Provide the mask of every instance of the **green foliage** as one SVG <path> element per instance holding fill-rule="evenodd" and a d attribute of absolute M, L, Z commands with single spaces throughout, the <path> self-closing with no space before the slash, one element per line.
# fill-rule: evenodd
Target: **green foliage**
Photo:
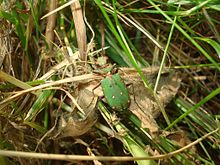
<path fill-rule="evenodd" d="M 0 8 L 0 20 L 3 26 L 11 28 L 4 34 L 4 28 L 0 29 L 0 41 L 11 48 L 6 51 L 6 57 L 4 61 L 10 61 L 0 67 L 5 72 L 0 72 L 1 82 L 0 86 L 1 92 L 0 111 L 1 117 L 6 118 L 7 124 L 1 122 L 1 142 L 7 141 L 12 147 L 4 146 L 0 149 L 12 149 L 23 150 L 15 140 L 9 138 L 13 136 L 12 127 L 21 134 L 23 140 L 21 144 L 24 148 L 32 151 L 34 144 L 26 139 L 37 139 L 54 125 L 51 111 L 65 111 L 64 118 L 67 118 L 66 113 L 72 114 L 76 108 L 69 100 L 68 95 L 73 101 L 77 94 L 75 88 L 80 90 L 81 86 L 75 82 L 67 83 L 63 82 L 62 86 L 54 85 L 62 91 L 47 89 L 30 90 L 31 88 L 51 81 L 50 77 L 57 75 L 57 79 L 52 81 L 56 84 L 57 80 L 64 79 L 68 76 L 73 76 L 90 72 L 90 68 L 84 72 L 84 67 L 88 65 L 98 70 L 102 68 L 105 64 L 114 63 L 122 67 L 134 67 L 139 74 L 151 96 L 157 100 L 157 94 L 158 83 L 161 79 L 160 74 L 164 67 L 174 68 L 182 79 L 181 87 L 174 100 L 165 113 L 161 107 L 162 115 L 167 114 L 168 118 L 160 116 L 156 119 L 160 129 L 173 132 L 181 130 L 184 126 L 190 139 L 189 143 L 214 130 L 219 127 L 219 106 L 218 99 L 220 91 L 219 85 L 219 77 L 220 65 L 218 61 L 220 56 L 220 40 L 219 29 L 220 23 L 218 13 L 220 6 L 219 0 L 172 0 L 122 1 L 110 0 L 80 1 L 85 13 L 83 20 L 87 20 L 86 29 L 87 40 L 96 45 L 90 49 L 88 43 L 88 57 L 92 54 L 93 60 L 87 59 L 87 65 L 81 65 L 81 61 L 77 59 L 78 50 L 76 32 L 70 6 L 64 8 L 55 13 L 57 17 L 55 22 L 51 22 L 49 18 L 41 19 L 43 15 L 49 12 L 49 1 L 12 1 L 0 0 L 0 4 L 9 4 L 8 8 Z M 145 146 L 149 145 L 153 151 L 148 155 L 153 155 L 155 151 L 161 154 L 167 154 L 180 148 L 161 133 L 159 142 L 152 137 L 151 130 L 142 128 L 144 121 L 137 116 L 123 116 L 121 112 L 130 106 L 130 97 L 125 84 L 119 74 L 114 74 L 103 79 L 101 86 L 106 100 L 110 107 L 119 112 L 112 115 L 108 110 L 102 111 L 108 124 L 103 128 L 95 126 L 96 132 L 88 139 L 88 145 L 91 138 L 96 145 L 93 151 L 102 152 L 105 148 L 109 148 L 104 152 L 110 155 L 116 154 L 112 137 L 109 142 L 109 134 L 120 140 L 122 150 L 127 149 L 134 156 L 148 156 Z M 189 150 L 174 155 L 162 163 L 173 164 L 181 162 L 187 164 L 199 163 L 214 164 L 213 153 L 218 153 L 220 148 L 218 142 L 220 138 L 219 132 L 215 132 L 210 137 L 199 142 L 200 150 L 196 151 L 195 161 L 190 159 L 194 156 Z M 155 84 L 149 84 L 141 69 L 148 66 L 160 66 L 160 70 Z M 49 30 L 56 33 L 51 41 L 56 48 L 49 53 L 47 51 L 48 46 L 46 42 L 46 28 L 49 23 L 54 23 L 55 27 Z M 48 151 L 48 141 L 47 136 L 42 142 L 39 151 Z M 106 63 L 98 63 L 97 57 L 105 57 Z M 40 77 L 49 71 L 49 76 L 43 81 Z M 154 161 L 136 161 L 140 164 L 154 163 Z M 63 0 L 57 4 L 56 8 L 68 2 Z M 34 128 L 27 134 L 23 134 L 28 128 Z M 1 164 L 5 164 L 4 157 L 0 157 Z M 165 123 L 164 118 L 170 120 L 171 124 Z M 6 37 L 11 37 L 10 42 L 6 42 Z M 57 114 L 56 123 L 61 114 Z M 73 122 L 76 126 L 81 121 Z M 62 58 L 56 55 L 61 52 Z M 74 146 L 74 152 L 79 150 Z M 19 91 L 28 89 L 29 92 Z M 73 62 L 71 55 L 75 55 Z M 49 103 L 52 99 L 52 108 Z M 63 63 L 68 60 L 68 64 Z M 19 70 L 15 67 L 19 65 Z M 184 140 L 179 137 L 179 141 Z"/>

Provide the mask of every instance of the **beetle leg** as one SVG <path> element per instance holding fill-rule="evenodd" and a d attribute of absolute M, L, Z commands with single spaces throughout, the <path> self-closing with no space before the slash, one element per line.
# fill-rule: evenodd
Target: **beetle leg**
<path fill-rule="evenodd" d="M 133 95 L 133 99 L 135 104 L 143 111 L 143 110 L 140 106 L 136 100 L 135 96 L 134 87 L 133 83 L 130 83 L 125 85 L 128 86 L 126 87 L 131 86 L 132 87 L 132 91 L 131 95 Z"/>

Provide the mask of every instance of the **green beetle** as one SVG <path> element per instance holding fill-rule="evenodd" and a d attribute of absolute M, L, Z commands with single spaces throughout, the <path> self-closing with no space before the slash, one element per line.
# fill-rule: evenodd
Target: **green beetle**
<path fill-rule="evenodd" d="M 115 75 L 108 76 L 104 79 L 101 82 L 101 86 L 105 97 L 107 102 L 112 109 L 119 111 L 123 110 L 128 108 L 130 104 L 130 99 L 128 90 L 125 85 L 119 74 L 113 74 Z"/>

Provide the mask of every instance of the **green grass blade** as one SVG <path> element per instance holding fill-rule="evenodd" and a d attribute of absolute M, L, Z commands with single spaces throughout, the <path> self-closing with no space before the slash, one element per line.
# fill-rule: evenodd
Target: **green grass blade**
<path fill-rule="evenodd" d="M 173 126 L 184 118 L 191 113 L 203 105 L 211 99 L 220 93 L 220 87 L 218 88 L 213 91 L 207 96 L 191 108 L 185 113 L 183 114 L 170 124 L 165 130 L 167 130 L 173 127 Z"/>
<path fill-rule="evenodd" d="M 177 29 L 193 44 L 208 60 L 215 65 L 217 70 L 220 71 L 220 67 L 214 59 L 199 45 L 189 34 L 184 31 L 185 30 L 181 28 L 178 24 L 174 24 Z M 152 0 L 148 0 L 148 2 L 158 10 L 166 19 L 172 23 L 174 23 L 174 21 L 165 13 L 158 7 L 159 6 L 155 4 Z"/>
<path fill-rule="evenodd" d="M 34 122 L 24 121 L 24 124 L 26 124 L 33 128 L 39 132 L 43 134 L 47 133 L 46 132 L 46 129 L 38 124 Z"/>
<path fill-rule="evenodd" d="M 38 113 L 40 113 L 45 107 L 49 100 L 53 97 L 54 91 L 52 90 L 44 90 L 38 97 L 36 101 L 35 101 L 33 105 L 27 114 L 24 120 L 29 121 L 36 117 Z"/>
<path fill-rule="evenodd" d="M 134 157 L 145 157 L 150 156 L 146 153 L 147 152 L 143 150 L 130 136 L 126 135 L 127 136 L 123 136 L 123 140 L 129 150 Z M 152 160 L 138 160 L 137 163 L 139 165 L 156 165 L 156 162 Z"/>
<path fill-rule="evenodd" d="M 141 147 L 138 144 L 129 134 L 128 130 L 126 128 L 122 123 L 118 122 L 117 121 L 114 125 L 117 131 L 120 136 L 120 138 L 123 143 L 128 150 L 129 150 L 133 157 L 145 157 L 149 156 L 145 150 Z M 108 120 L 114 119 L 113 118 L 113 116 L 111 114 L 105 107 L 101 102 L 98 102 L 98 106 L 99 108 L 103 113 Z M 140 160 L 136 162 L 140 165 L 147 165 L 156 164 L 156 162 L 152 160 Z"/>
<path fill-rule="evenodd" d="M 208 45 L 209 43 L 211 47 L 212 46 L 215 50 L 219 58 L 220 58 L 220 44 L 214 40 L 208 38 L 196 37 L 194 38 L 200 40 L 201 40 L 208 43 Z"/>

